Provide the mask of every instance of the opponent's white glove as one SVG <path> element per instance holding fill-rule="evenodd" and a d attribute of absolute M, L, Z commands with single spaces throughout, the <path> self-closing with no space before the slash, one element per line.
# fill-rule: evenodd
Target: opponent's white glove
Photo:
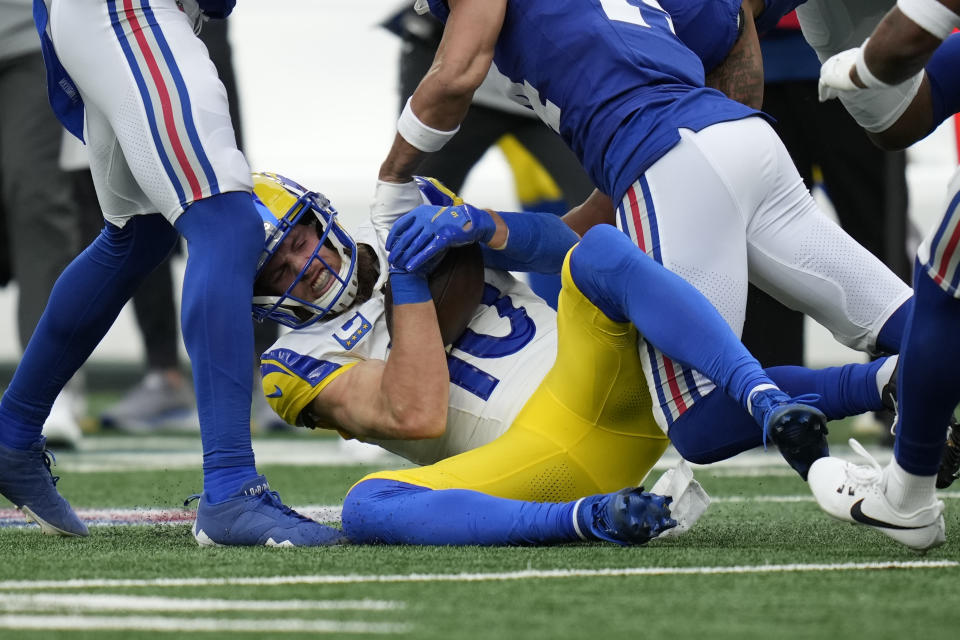
<path fill-rule="evenodd" d="M 864 52 L 869 38 L 861 46 L 841 52 L 827 59 L 822 66 L 818 86 L 819 98 L 821 102 L 837 97 L 843 92 L 849 92 L 860 91 L 864 89 L 888 89 L 893 86 L 876 77 L 867 65 L 864 56 Z M 862 86 L 855 84 L 850 75 L 854 68 L 857 72 L 857 76 Z"/>
<path fill-rule="evenodd" d="M 861 48 L 857 47 L 836 54 L 827 59 L 822 66 L 818 86 L 819 100 L 823 102 L 838 97 L 842 92 L 857 91 L 864 89 L 855 84 L 851 77 L 851 72 L 856 66 L 857 59 L 861 54 Z"/>
<path fill-rule="evenodd" d="M 380 240 L 381 248 L 385 250 L 387 236 L 394 222 L 402 216 L 423 203 L 423 199 L 416 181 L 412 180 L 405 183 L 391 183 L 378 180 L 370 210 L 370 217 L 378 238 Z"/>
<path fill-rule="evenodd" d="M 177 7 L 187 16 L 195 34 L 199 35 L 202 29 L 204 22 L 208 19 L 203 13 L 197 1 L 198 0 L 176 0 Z"/>

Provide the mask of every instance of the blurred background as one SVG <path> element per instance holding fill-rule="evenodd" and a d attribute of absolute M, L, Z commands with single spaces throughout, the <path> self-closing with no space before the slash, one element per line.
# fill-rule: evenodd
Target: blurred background
<path fill-rule="evenodd" d="M 352 0 L 346 3 L 319 3 L 314 0 L 272 0 L 268 2 L 242 2 L 229 21 L 229 36 L 239 92 L 245 152 L 253 169 L 280 172 L 325 193 L 350 225 L 365 219 L 380 161 L 392 140 L 398 107 L 398 59 L 401 41 L 379 24 L 403 3 L 378 0 Z M 946 182 L 957 162 L 957 140 L 953 121 L 948 121 L 937 132 L 908 151 L 909 214 L 920 237 L 939 213 Z M 85 368 L 88 388 L 127 384 L 142 372 L 144 352 L 129 304 Z M 498 147 L 493 147 L 470 175 L 461 193 L 476 204 L 504 210 L 518 209 L 513 177 Z M 0 290 L 0 384 L 6 384 L 20 354 L 16 333 L 16 282 Z M 805 348 L 806 365 L 822 366 L 864 358 L 860 355 L 837 345 L 827 332 L 808 321 Z M 174 282 L 179 287 L 185 256 L 174 257 Z M 829 201 L 821 191 L 817 195 L 828 209 Z"/>

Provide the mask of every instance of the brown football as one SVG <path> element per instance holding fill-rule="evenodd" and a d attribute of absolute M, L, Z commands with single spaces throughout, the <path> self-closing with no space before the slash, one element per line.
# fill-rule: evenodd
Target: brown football
<path fill-rule="evenodd" d="M 436 310 L 441 334 L 445 345 L 450 345 L 463 333 L 480 304 L 484 287 L 484 270 L 482 252 L 479 245 L 472 244 L 450 249 L 427 278 Z M 392 292 L 388 281 L 385 291 L 385 314 L 388 331 L 392 333 Z"/>

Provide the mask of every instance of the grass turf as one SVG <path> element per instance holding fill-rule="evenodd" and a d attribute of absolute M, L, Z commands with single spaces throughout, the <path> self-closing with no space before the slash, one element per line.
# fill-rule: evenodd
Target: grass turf
<path fill-rule="evenodd" d="M 0 580 L 251 578 L 283 576 L 341 576 L 342 583 L 178 586 L 89 586 L 70 589 L 0 588 L 0 638 L 139 638 L 171 635 L 142 629 L 69 631 L 6 629 L 1 622 L 20 615 L 74 615 L 68 606 L 43 614 L 8 603 L 11 596 L 33 593 L 108 594 L 190 599 L 295 600 L 388 600 L 401 607 L 384 611 L 230 611 L 168 612 L 105 610 L 76 614 L 139 622 L 157 617 L 187 621 L 212 618 L 222 625 L 261 621 L 275 630 L 191 632 L 197 637 L 312 637 L 316 634 L 282 632 L 280 620 L 331 621 L 332 635 L 353 637 L 468 638 L 666 637 L 757 638 L 774 634 L 779 638 L 898 638 L 949 634 L 959 621 L 955 584 L 960 577 L 958 567 L 812 572 L 773 570 L 767 572 L 670 574 L 670 568 L 757 566 L 960 560 L 954 541 L 921 557 L 873 532 L 830 520 L 811 502 L 764 502 L 757 496 L 807 496 L 805 484 L 788 475 L 745 477 L 699 471 L 698 477 L 717 502 L 688 535 L 631 549 L 590 543 L 551 548 L 503 548 L 349 547 L 314 549 L 197 548 L 186 525 L 97 527 L 87 539 L 57 539 L 39 535 L 36 529 L 0 529 Z M 176 506 L 200 484 L 195 471 L 129 472 L 75 473 L 64 479 L 64 491 L 78 507 Z M 338 504 L 347 488 L 368 468 L 265 467 L 264 471 L 289 504 Z M 508 573 L 534 570 L 566 572 L 625 568 L 663 568 L 665 575 L 535 577 L 479 581 L 412 579 L 411 574 Z M 352 582 L 346 576 L 408 576 L 396 582 Z M 948 508 L 948 532 L 958 530 L 957 510 Z"/>

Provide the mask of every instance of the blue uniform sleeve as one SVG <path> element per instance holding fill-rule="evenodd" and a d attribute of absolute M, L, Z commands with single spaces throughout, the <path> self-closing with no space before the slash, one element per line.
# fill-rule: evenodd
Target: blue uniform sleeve
<path fill-rule="evenodd" d="M 566 254 L 579 240 L 579 236 L 554 214 L 538 212 L 510 213 L 499 213 L 509 229 L 509 234 L 506 247 L 500 250 L 493 250 L 483 245 L 485 266 L 500 270 L 559 274 Z"/>
<path fill-rule="evenodd" d="M 661 6 L 670 14 L 677 37 L 702 60 L 704 69 L 707 74 L 724 60 L 737 39 L 738 33 L 738 16 L 741 0 L 711 0 L 707 2 L 700 0 L 661 0 Z"/>
<path fill-rule="evenodd" d="M 228 17 L 235 7 L 236 0 L 198 0 L 198 5 L 203 13 L 210 18 L 219 19 L 224 19 Z"/>
<path fill-rule="evenodd" d="M 925 69 L 930 83 L 932 106 L 932 122 L 931 131 L 941 124 L 945 119 L 960 111 L 960 76 L 957 72 L 957 65 L 960 61 L 960 33 L 955 33 L 948 37 L 934 53 Z"/>
<path fill-rule="evenodd" d="M 428 5 L 431 13 L 441 21 L 445 23 L 449 15 L 449 9 L 446 0 L 428 0 Z"/>

